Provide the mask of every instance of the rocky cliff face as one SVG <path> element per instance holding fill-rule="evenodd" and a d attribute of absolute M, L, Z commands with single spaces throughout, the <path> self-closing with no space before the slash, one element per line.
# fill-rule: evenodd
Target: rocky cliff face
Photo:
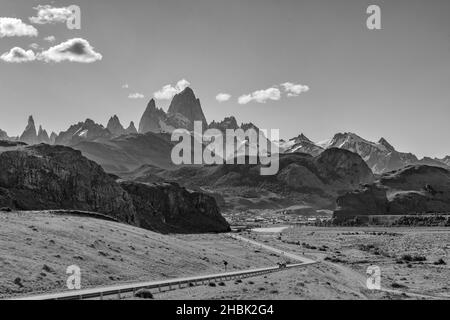
<path fill-rule="evenodd" d="M 145 133 L 149 132 L 158 133 L 170 133 L 176 129 L 186 129 L 190 131 L 194 129 L 194 121 L 201 121 L 203 124 L 203 129 L 207 128 L 206 120 L 201 107 L 199 99 L 196 98 L 194 93 L 191 88 L 187 88 L 173 97 L 167 113 L 163 110 L 157 107 L 154 99 L 150 100 L 145 111 L 140 120 L 138 133 Z"/>
<path fill-rule="evenodd" d="M 230 230 L 229 225 L 220 214 L 214 198 L 205 194 L 196 192 L 190 192 L 175 183 L 152 183 L 122 182 L 120 186 L 131 195 L 136 211 L 136 222 L 137 226 L 147 229 L 165 233 L 193 233 L 216 232 L 226 232 Z"/>
<path fill-rule="evenodd" d="M 192 124 L 195 121 L 201 121 L 203 125 L 203 128 L 206 128 L 208 124 L 207 123 L 199 99 L 197 99 L 192 89 L 188 87 L 181 92 L 175 95 L 169 107 L 168 112 L 170 114 L 180 114 L 187 118 Z"/>
<path fill-rule="evenodd" d="M 28 120 L 28 123 L 24 131 L 20 137 L 20 141 L 24 142 L 30 145 L 38 143 L 38 139 L 34 120 L 32 116 L 30 116 Z"/>
<path fill-rule="evenodd" d="M 67 147 L 40 144 L 13 151 L 7 151 L 0 153 L 0 206 L 7 206 L 23 210 L 60 209 L 75 209 L 100 212 L 114 217 L 121 221 L 133 223 L 135 211 L 130 197 L 110 176 L 106 174 L 100 166 L 82 156 L 80 152 Z"/>
<path fill-rule="evenodd" d="M 106 129 L 107 128 L 113 136 L 119 136 L 126 133 L 125 129 L 124 128 L 120 122 L 119 117 L 118 119 L 117 115 L 115 115 L 109 119 Z"/>
<path fill-rule="evenodd" d="M 224 118 L 224 120 L 219 122 L 213 121 L 209 124 L 208 128 L 211 129 L 217 129 L 224 133 L 225 133 L 227 129 L 235 130 L 239 128 L 240 128 L 235 117 L 232 116 Z"/>
<path fill-rule="evenodd" d="M 205 232 L 222 232 L 230 230 L 228 224 L 220 214 L 214 198 L 201 193 L 189 192 L 175 184 L 164 183 L 149 185 L 131 182 L 118 183 L 97 164 L 82 156 L 81 152 L 68 147 L 42 144 L 31 146 L 25 146 L 20 142 L 15 143 L 8 141 L 0 145 L 0 207 L 8 207 L 21 210 L 33 210 L 64 209 L 90 211 L 106 214 L 120 221 L 158 232 L 177 232 L 182 233 Z"/>
<path fill-rule="evenodd" d="M 52 132 L 50 135 L 50 144 L 55 144 L 55 142 L 58 136 L 55 132 Z"/>
<path fill-rule="evenodd" d="M 125 133 L 128 134 L 137 134 L 138 132 L 133 121 L 131 121 L 129 125 L 125 130 Z"/>
<path fill-rule="evenodd" d="M 391 172 L 385 174 L 374 184 L 366 186 L 362 189 L 345 194 L 337 199 L 338 208 L 334 214 L 337 219 L 353 216 L 376 215 L 396 215 L 422 213 L 437 213 L 450 212 L 450 171 L 443 168 L 424 165 L 418 165 L 414 166 L 408 166 L 399 170 Z"/>
<path fill-rule="evenodd" d="M 43 143 L 50 144 L 50 139 L 46 130 L 43 129 L 42 126 L 39 126 L 39 130 L 38 132 L 37 139 L 39 143 Z"/>
<path fill-rule="evenodd" d="M 4 131 L 0 129 L 0 140 L 9 140 L 9 138 L 7 132 Z"/>
<path fill-rule="evenodd" d="M 161 122 L 164 122 L 166 118 L 165 112 L 161 109 L 156 107 L 155 99 L 151 99 L 147 106 L 147 107 L 141 118 L 139 125 L 138 133 L 144 134 L 148 132 L 152 132 L 157 133 L 161 131 Z"/>

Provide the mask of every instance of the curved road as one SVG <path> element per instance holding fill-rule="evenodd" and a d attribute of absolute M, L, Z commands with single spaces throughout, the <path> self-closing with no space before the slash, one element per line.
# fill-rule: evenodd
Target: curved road
<path fill-rule="evenodd" d="M 302 263 L 309 263 L 307 264 L 317 263 L 317 261 L 312 260 L 303 256 L 298 255 L 281 250 L 255 241 L 238 235 L 233 234 L 229 234 L 230 237 L 237 240 L 252 244 L 253 245 L 281 255 L 288 258 L 298 261 Z"/>

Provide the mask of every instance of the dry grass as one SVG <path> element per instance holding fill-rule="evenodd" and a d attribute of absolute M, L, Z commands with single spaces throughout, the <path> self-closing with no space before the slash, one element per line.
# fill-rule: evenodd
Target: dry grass
<path fill-rule="evenodd" d="M 450 229 L 441 228 L 330 228 L 301 227 L 284 230 L 280 238 L 279 234 L 263 234 L 251 233 L 246 236 L 275 247 L 283 248 L 287 251 L 305 255 L 322 263 L 301 269 L 292 269 L 260 277 L 244 280 L 241 284 L 230 281 L 220 291 L 213 288 L 203 287 L 190 288 L 156 295 L 155 299 L 181 299 L 185 298 L 200 299 L 210 298 L 215 299 L 419 299 L 435 297 L 449 298 L 450 278 L 449 261 L 450 239 Z M 367 277 L 366 272 L 367 266 L 378 265 L 381 269 L 381 282 L 383 288 L 401 291 L 400 292 L 370 291 L 365 287 Z M 413 261 L 401 263 L 397 261 L 406 255 L 410 255 Z M 439 259 L 443 260 L 446 264 L 435 264 Z"/>
<path fill-rule="evenodd" d="M 192 275 L 206 274 L 224 271 L 224 259 L 228 262 L 228 270 L 274 264 L 277 259 L 242 248 L 224 235 L 199 235 L 200 242 L 195 242 L 173 236 L 167 236 L 119 223 L 86 217 L 64 216 L 40 212 L 0 212 L 0 297 L 23 295 L 32 293 L 62 291 L 66 289 L 66 267 L 75 264 L 81 268 L 83 288 L 144 280 L 157 280 Z M 217 239 L 214 246 L 208 239 Z"/>

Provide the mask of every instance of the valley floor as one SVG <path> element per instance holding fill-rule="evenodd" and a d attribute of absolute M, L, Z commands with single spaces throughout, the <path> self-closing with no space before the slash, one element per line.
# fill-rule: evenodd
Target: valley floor
<path fill-rule="evenodd" d="M 204 286 L 168 292 L 155 296 L 161 299 L 184 299 L 188 297 L 196 299 L 369 299 L 450 299 L 450 254 L 450 228 L 338 228 L 292 227 L 277 233 L 244 233 L 245 236 L 259 242 L 320 261 L 318 264 L 245 280 L 241 282 L 228 281 L 219 288 Z M 366 284 L 368 276 L 366 272 L 369 266 L 378 266 L 381 271 L 381 291 L 368 290 Z M 441 259 L 445 264 L 436 264 Z"/>

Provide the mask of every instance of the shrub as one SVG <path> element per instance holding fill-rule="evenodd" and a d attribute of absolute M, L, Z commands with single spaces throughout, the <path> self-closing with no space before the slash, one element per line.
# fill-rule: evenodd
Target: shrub
<path fill-rule="evenodd" d="M 409 262 L 413 260 L 412 256 L 408 254 L 403 254 L 405 255 L 402 255 L 401 259 L 405 261 Z"/>
<path fill-rule="evenodd" d="M 440 259 L 434 262 L 433 264 L 436 265 L 446 265 L 446 262 L 442 259 L 444 258 L 440 258 Z"/>
<path fill-rule="evenodd" d="M 394 281 L 391 285 L 392 288 L 406 288 L 406 286 L 395 282 Z"/>
<path fill-rule="evenodd" d="M 136 297 L 144 299 L 153 299 L 153 294 L 149 291 L 151 290 L 145 289 L 140 289 L 133 295 Z"/>

